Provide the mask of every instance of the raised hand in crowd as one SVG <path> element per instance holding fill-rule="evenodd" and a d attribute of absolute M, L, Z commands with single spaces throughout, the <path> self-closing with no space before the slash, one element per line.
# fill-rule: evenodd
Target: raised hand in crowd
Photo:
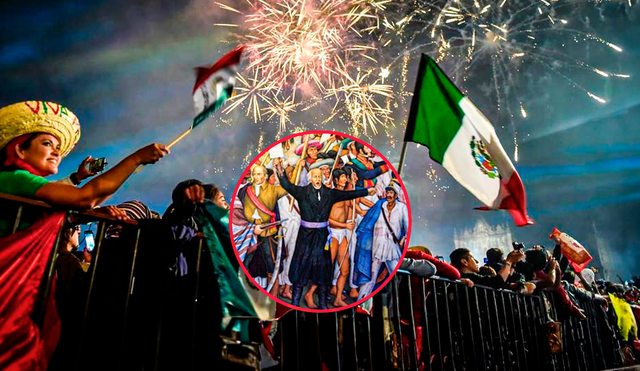
<path fill-rule="evenodd" d="M 185 189 L 183 192 L 183 202 L 192 204 L 196 203 L 203 203 L 205 200 L 205 191 L 203 186 L 199 184 L 193 184 Z"/>
<path fill-rule="evenodd" d="M 165 145 L 161 144 L 153 143 L 142 148 L 136 151 L 133 155 L 136 160 L 140 164 L 152 164 L 158 161 L 166 155 L 170 153 L 170 151 Z"/>

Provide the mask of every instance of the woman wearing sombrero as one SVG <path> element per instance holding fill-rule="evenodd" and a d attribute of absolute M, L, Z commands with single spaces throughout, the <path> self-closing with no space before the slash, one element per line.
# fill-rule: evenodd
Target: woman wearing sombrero
<path fill-rule="evenodd" d="M 80 125 L 76 116 L 65 107 L 55 103 L 39 101 L 27 101 L 10 105 L 0 109 L 0 193 L 36 199 L 55 205 L 73 209 L 86 209 L 98 206 L 119 188 L 139 165 L 155 163 L 170 151 L 162 144 L 151 144 L 136 151 L 106 172 L 96 177 L 81 187 L 77 187 L 59 182 L 51 182 L 45 178 L 57 173 L 60 162 L 76 145 L 80 137 Z M 8 233 L 0 215 L 0 237 Z"/>

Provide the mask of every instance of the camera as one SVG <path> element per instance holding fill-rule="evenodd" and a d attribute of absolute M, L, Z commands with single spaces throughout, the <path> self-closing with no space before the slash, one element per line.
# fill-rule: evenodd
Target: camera
<path fill-rule="evenodd" d="M 93 173 L 97 173 L 103 171 L 106 167 L 108 163 L 107 162 L 105 157 L 101 158 L 95 159 L 89 162 L 89 170 Z"/>
<path fill-rule="evenodd" d="M 520 242 L 512 242 L 513 249 L 516 250 L 524 250 L 525 248 L 524 244 Z"/>

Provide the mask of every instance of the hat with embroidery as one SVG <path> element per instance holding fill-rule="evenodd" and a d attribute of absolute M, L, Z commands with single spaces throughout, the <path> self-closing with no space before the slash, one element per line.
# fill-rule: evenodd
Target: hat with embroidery
<path fill-rule="evenodd" d="M 14 139 L 26 134 L 41 133 L 46 133 L 55 136 L 60 142 L 60 153 L 62 158 L 68 155 L 78 142 L 81 134 L 81 129 L 78 119 L 75 114 L 65 107 L 56 103 L 41 101 L 26 101 L 6 106 L 0 109 L 0 150 L 4 149 L 7 144 Z"/>

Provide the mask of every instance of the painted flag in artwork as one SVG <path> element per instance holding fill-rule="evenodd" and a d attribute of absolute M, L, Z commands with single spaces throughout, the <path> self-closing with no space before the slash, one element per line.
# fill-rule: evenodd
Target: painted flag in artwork
<path fill-rule="evenodd" d="M 231 97 L 236 78 L 236 74 L 243 48 L 242 45 L 227 54 L 220 59 L 211 66 L 207 67 L 196 67 L 196 81 L 193 90 L 193 96 L 196 116 L 192 125 L 192 129 L 198 125 L 224 104 L 224 102 Z"/>
<path fill-rule="evenodd" d="M 431 158 L 442 165 L 455 179 L 485 205 L 478 209 L 507 209 L 518 226 L 534 224 L 527 214 L 525 189 L 522 181 L 514 166 L 500 143 L 493 126 L 474 104 L 456 87 L 439 67 L 434 60 L 423 54 L 413 97 L 404 142 L 417 142 L 428 147 Z"/>

